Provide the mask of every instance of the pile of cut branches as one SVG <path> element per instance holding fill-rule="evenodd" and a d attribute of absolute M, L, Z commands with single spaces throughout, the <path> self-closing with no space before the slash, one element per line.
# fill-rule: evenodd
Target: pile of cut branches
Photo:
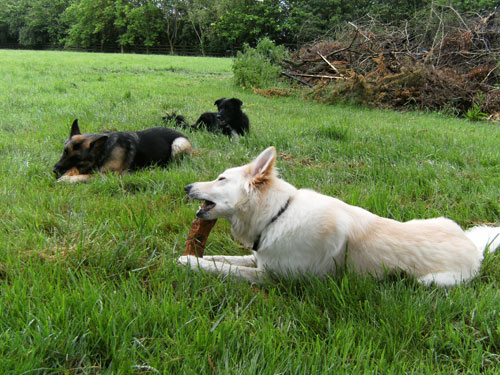
<path fill-rule="evenodd" d="M 312 88 L 310 94 L 314 99 L 330 102 L 352 101 L 373 106 L 391 108 L 415 108 L 451 111 L 459 115 L 477 119 L 481 117 L 500 118 L 500 27 L 498 13 L 493 13 L 486 16 L 460 14 L 450 7 L 442 7 L 438 11 L 432 7 L 424 23 L 423 18 L 410 20 L 403 25 L 395 26 L 379 23 L 372 19 L 357 24 L 349 22 L 345 32 L 338 33 L 334 41 L 323 41 L 302 47 L 286 59 L 284 75 Z"/>

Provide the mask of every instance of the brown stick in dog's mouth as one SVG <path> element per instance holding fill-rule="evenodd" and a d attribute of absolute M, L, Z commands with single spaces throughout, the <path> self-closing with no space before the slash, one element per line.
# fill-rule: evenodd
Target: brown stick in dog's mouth
<path fill-rule="evenodd" d="M 182 255 L 193 255 L 197 257 L 203 257 L 204 249 L 210 232 L 218 219 L 208 220 L 197 218 L 191 224 L 190 231 L 187 238 L 185 246 L 185 251 Z M 213 202 L 205 201 L 200 208 L 197 213 L 201 210 L 212 209 L 215 205 Z M 207 208 L 211 206 L 211 208 Z"/>

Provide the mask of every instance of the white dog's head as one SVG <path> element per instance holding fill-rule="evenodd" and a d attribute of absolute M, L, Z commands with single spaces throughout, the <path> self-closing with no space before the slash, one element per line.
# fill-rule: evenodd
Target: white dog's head
<path fill-rule="evenodd" d="M 244 166 L 228 169 L 218 176 L 217 180 L 206 182 L 197 182 L 186 186 L 185 190 L 189 198 L 201 200 L 205 201 L 196 213 L 197 217 L 207 220 L 222 218 L 228 219 L 232 216 L 236 214 L 238 210 L 244 210 L 250 198 L 256 193 L 265 189 L 276 176 L 274 165 L 276 157 L 276 151 L 274 147 L 270 147 L 265 150 L 252 162 Z"/>

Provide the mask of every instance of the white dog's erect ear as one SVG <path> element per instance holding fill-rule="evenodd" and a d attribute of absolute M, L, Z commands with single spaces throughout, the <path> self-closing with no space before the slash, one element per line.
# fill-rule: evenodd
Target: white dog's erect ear
<path fill-rule="evenodd" d="M 276 157 L 276 149 L 272 146 L 262 152 L 251 164 L 251 169 L 252 185 L 259 185 L 267 181 L 270 177 L 274 176 L 274 165 Z"/>

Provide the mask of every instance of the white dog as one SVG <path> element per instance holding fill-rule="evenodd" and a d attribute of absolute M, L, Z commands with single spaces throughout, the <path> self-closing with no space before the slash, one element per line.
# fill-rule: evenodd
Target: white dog
<path fill-rule="evenodd" d="M 207 201 L 198 211 L 197 216 L 203 219 L 225 218 L 230 222 L 233 237 L 254 252 L 250 256 L 208 256 L 201 258 L 182 256 L 177 260 L 181 264 L 188 265 L 195 270 L 202 269 L 209 272 L 233 276 L 253 282 L 261 280 L 269 272 L 287 276 L 325 275 L 347 267 L 357 272 L 382 277 L 387 271 L 402 270 L 413 275 L 421 282 L 445 287 L 455 285 L 472 278 L 479 272 L 485 248 L 493 250 L 500 244 L 500 227 L 475 227 L 465 233 L 452 219 L 440 218 L 402 222 L 380 217 L 365 210 L 310 190 L 296 188 L 278 177 L 274 166 L 276 155 L 275 147 L 269 147 L 250 164 L 226 170 L 215 181 L 194 183 L 184 188 L 190 198 Z"/>

